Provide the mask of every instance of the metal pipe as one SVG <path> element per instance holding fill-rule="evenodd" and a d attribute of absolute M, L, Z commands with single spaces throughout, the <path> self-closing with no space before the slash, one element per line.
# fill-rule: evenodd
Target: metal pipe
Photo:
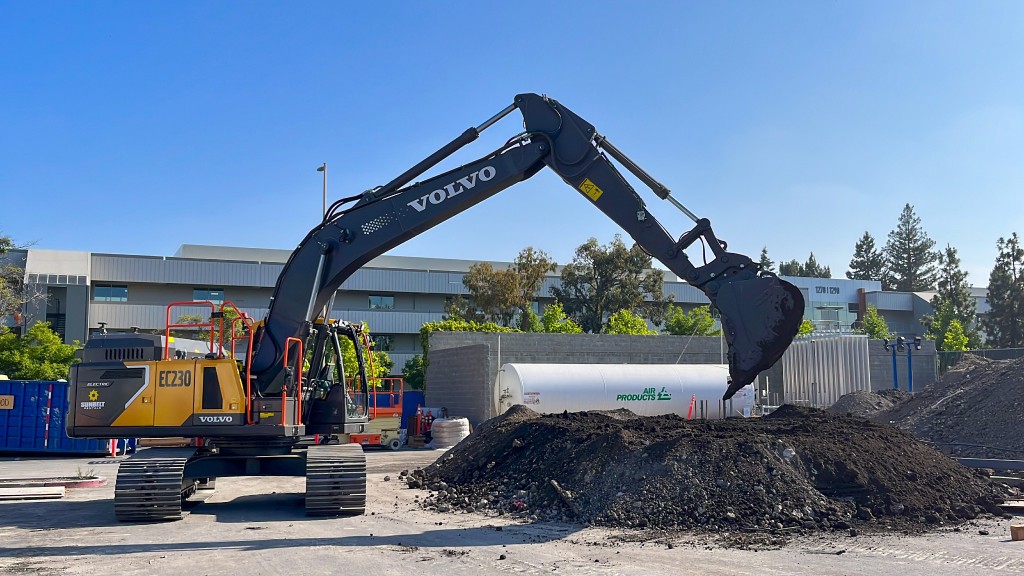
<path fill-rule="evenodd" d="M 312 320 L 310 317 L 313 311 L 315 300 L 319 290 L 326 257 L 326 253 L 322 251 L 313 284 L 305 318 L 307 321 Z"/>
<path fill-rule="evenodd" d="M 681 211 L 695 223 L 698 223 L 699 218 L 693 213 L 669 194 L 664 198 L 667 200 L 674 206 Z"/>
<path fill-rule="evenodd" d="M 618 149 L 605 137 L 599 134 L 595 134 L 594 142 L 598 147 L 603 149 L 645 184 L 653 190 L 660 198 L 665 199 L 670 195 L 671 190 L 656 180 L 644 170 L 634 163 L 631 159 Z"/>
<path fill-rule="evenodd" d="M 893 344 L 892 349 L 892 360 L 893 376 L 894 380 L 893 387 L 894 390 L 899 390 L 898 381 L 897 365 L 896 354 L 896 346 L 897 345 Z"/>
<path fill-rule="evenodd" d="M 908 392 L 913 393 L 913 374 L 912 355 L 912 351 L 913 345 L 907 347 L 908 369 Z"/>
<path fill-rule="evenodd" d="M 389 195 L 408 183 L 464 146 L 476 140 L 480 132 L 475 128 L 469 128 L 463 133 L 441 148 L 376 191 L 372 192 L 372 196 L 379 199 Z"/>
<path fill-rule="evenodd" d="M 501 111 L 493 116 L 482 124 L 476 127 L 476 131 L 479 133 L 485 130 L 506 116 L 518 107 L 514 103 L 511 104 Z"/>

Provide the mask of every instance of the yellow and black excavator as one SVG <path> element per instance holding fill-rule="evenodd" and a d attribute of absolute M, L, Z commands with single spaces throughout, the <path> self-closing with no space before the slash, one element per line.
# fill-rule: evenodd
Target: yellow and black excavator
<path fill-rule="evenodd" d="M 201 357 L 174 357 L 165 337 L 137 335 L 124 338 L 98 336 L 89 340 L 70 372 L 68 434 L 73 437 L 198 437 L 202 445 L 188 448 L 148 448 L 121 463 L 115 487 L 115 514 L 122 521 L 180 519 L 182 499 L 211 485 L 218 476 L 293 475 L 306 477 L 306 510 L 309 515 L 359 514 L 365 507 L 365 460 L 358 444 L 299 446 L 302 436 L 358 433 L 366 428 L 367 374 L 360 360 L 360 375 L 343 374 L 339 339 L 351 339 L 361 359 L 364 349 L 359 324 L 324 321 L 340 285 L 366 262 L 547 167 L 585 199 L 621 226 L 642 248 L 686 282 L 702 290 L 719 312 L 728 349 L 730 384 L 724 395 L 727 399 L 778 360 L 795 337 L 805 309 L 800 290 L 763 269 L 744 254 L 733 253 L 715 235 L 708 220 L 695 215 L 583 119 L 554 99 L 528 92 L 482 124 L 468 130 L 387 184 L 334 202 L 291 255 L 280 274 L 265 319 L 244 328 L 252 331 L 244 354 L 227 355 L 224 343 L 235 330 L 214 330 L 226 311 L 210 305 L 211 350 Z M 478 137 L 480 133 L 517 109 L 523 116 L 525 129 L 498 149 L 473 162 L 419 182 L 413 180 Z M 694 221 L 694 227 L 676 238 L 664 229 L 612 160 Z M 706 242 L 714 257 L 699 267 L 683 252 L 696 242 Z M 345 385 L 355 375 L 355 386 Z"/>

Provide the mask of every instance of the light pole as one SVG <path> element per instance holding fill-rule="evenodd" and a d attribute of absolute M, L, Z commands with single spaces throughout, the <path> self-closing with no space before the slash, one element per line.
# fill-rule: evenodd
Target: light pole
<path fill-rule="evenodd" d="M 324 218 L 327 213 L 327 165 L 325 161 L 321 166 L 317 168 L 317 171 L 323 173 L 323 205 L 322 214 Z"/>
<path fill-rule="evenodd" d="M 921 345 L 922 341 L 921 337 L 915 337 L 912 346 L 908 345 L 907 347 L 908 369 L 908 392 L 913 393 L 913 377 L 912 354 L 912 350 L 921 350 Z"/>
<path fill-rule="evenodd" d="M 892 365 L 894 382 L 893 387 L 894 391 L 899 389 L 898 380 L 897 364 L 896 355 L 897 351 L 902 352 L 905 348 L 905 338 L 901 335 L 892 343 L 887 339 L 883 339 L 884 345 L 884 349 L 887 351 L 891 351 L 892 355 Z"/>
<path fill-rule="evenodd" d="M 908 392 L 913 392 L 913 377 L 912 354 L 912 350 L 921 350 L 922 341 L 921 337 L 914 337 L 913 343 L 908 343 L 905 337 L 901 336 L 891 343 L 888 339 L 883 339 L 884 345 L 884 350 L 892 352 L 892 362 L 894 382 L 893 389 L 898 389 L 897 362 L 896 358 L 897 352 L 902 352 L 906 349 L 907 355 L 908 387 Z"/>

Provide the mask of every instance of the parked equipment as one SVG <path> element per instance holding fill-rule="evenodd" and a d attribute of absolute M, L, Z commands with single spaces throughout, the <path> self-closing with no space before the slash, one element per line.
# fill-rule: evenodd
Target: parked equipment
<path fill-rule="evenodd" d="M 368 431 L 367 384 L 360 325 L 325 321 L 338 289 L 362 264 L 547 167 L 624 229 L 646 250 L 681 278 L 703 291 L 722 316 L 731 382 L 725 391 L 726 399 L 776 362 L 795 336 L 804 312 L 800 290 L 762 269 L 747 256 L 727 251 L 727 245 L 716 237 L 707 219 L 697 217 L 671 196 L 669 190 L 636 165 L 587 122 L 555 100 L 534 94 L 521 94 L 500 113 L 464 133 L 387 184 L 334 202 L 318 225 L 300 242 L 281 271 L 264 321 L 254 324 L 243 317 L 224 328 L 224 315 L 233 305 L 209 306 L 210 351 L 203 358 L 173 359 L 166 344 L 89 341 L 80 363 L 72 366 L 68 434 L 86 438 L 186 436 L 203 437 L 202 447 L 147 449 L 121 463 L 115 494 L 115 511 L 121 520 L 152 520 L 180 518 L 181 499 L 216 477 L 244 475 L 306 475 L 308 514 L 362 513 L 365 500 L 365 459 L 358 445 L 295 447 L 300 437 L 309 434 L 359 434 Z M 517 108 L 524 115 L 524 130 L 498 149 L 477 160 L 421 182 L 413 180 L 478 137 L 480 133 Z M 661 226 L 609 157 L 694 221 L 695 226 L 676 239 Z M 346 375 L 341 367 L 339 338 L 352 340 L 360 359 L 358 375 Z M 226 353 L 226 342 L 235 343 L 235 325 L 250 334 L 242 366 Z M 710 248 L 711 261 L 696 267 L 683 251 L 699 240 Z M 359 377 L 356 386 L 346 386 L 349 376 Z M 167 331 L 174 327 L 169 307 Z"/>

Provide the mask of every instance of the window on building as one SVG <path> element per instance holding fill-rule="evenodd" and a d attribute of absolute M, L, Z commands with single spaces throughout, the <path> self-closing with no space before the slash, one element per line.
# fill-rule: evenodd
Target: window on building
<path fill-rule="evenodd" d="M 390 310 L 394 308 L 394 296 L 376 295 L 371 294 L 369 297 L 369 308 L 372 310 L 378 309 L 385 310 Z"/>
<path fill-rule="evenodd" d="M 373 343 L 374 343 L 373 348 L 376 351 L 380 351 L 389 352 L 394 350 L 394 335 L 372 335 Z"/>
<path fill-rule="evenodd" d="M 224 288 L 195 288 L 193 292 L 193 301 L 208 301 L 217 304 L 222 304 L 224 301 Z"/>
<path fill-rule="evenodd" d="M 93 286 L 93 301 L 110 302 L 128 302 L 128 287 L 124 285 L 97 284 Z"/>
<path fill-rule="evenodd" d="M 848 309 L 848 313 L 853 314 L 858 314 L 859 312 L 859 303 L 848 303 L 847 308 Z"/>
<path fill-rule="evenodd" d="M 833 308 L 821 308 L 820 311 L 820 319 L 823 321 L 839 321 L 839 309 Z"/>

